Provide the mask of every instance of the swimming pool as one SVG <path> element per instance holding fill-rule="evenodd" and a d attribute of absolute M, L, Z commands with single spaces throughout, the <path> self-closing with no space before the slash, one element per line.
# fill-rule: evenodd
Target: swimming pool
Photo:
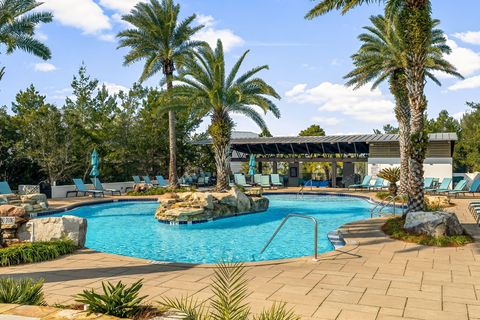
<path fill-rule="evenodd" d="M 290 213 L 306 214 L 315 217 L 319 223 L 318 253 L 334 250 L 326 235 L 346 223 L 369 217 L 372 204 L 361 198 L 333 196 L 305 195 L 303 199 L 297 199 L 295 195 L 278 195 L 269 195 L 270 207 L 266 212 L 221 219 L 206 223 L 190 225 L 169 225 L 157 222 L 153 216 L 158 204 L 154 202 L 118 202 L 80 207 L 56 216 L 65 215 L 73 215 L 88 219 L 87 239 L 86 246 L 94 250 L 109 253 L 161 261 L 193 263 L 216 263 L 221 261 L 238 262 L 248 262 L 308 256 L 313 254 L 313 229 L 311 221 L 300 219 L 290 219 L 263 255 L 259 253 L 285 216 Z"/>

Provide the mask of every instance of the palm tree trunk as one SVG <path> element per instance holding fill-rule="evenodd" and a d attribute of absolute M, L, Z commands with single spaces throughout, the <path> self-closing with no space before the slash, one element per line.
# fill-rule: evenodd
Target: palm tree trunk
<path fill-rule="evenodd" d="M 169 184 L 171 189 L 175 189 L 179 187 L 177 172 L 177 160 L 176 156 L 177 152 L 176 129 L 176 116 L 173 110 L 168 111 L 169 129 L 169 154 L 170 158 L 169 165 Z M 173 70 L 167 74 L 167 91 L 174 87 L 172 81 Z"/>
<path fill-rule="evenodd" d="M 409 153 L 408 155 L 410 136 L 410 107 L 408 97 L 408 92 L 406 86 L 406 80 L 403 72 L 394 73 L 394 74 L 390 80 L 390 92 L 394 95 L 396 103 L 395 109 L 395 113 L 399 126 L 399 136 L 400 158 L 400 186 L 398 192 L 401 194 L 408 194 L 409 168 Z"/>
<path fill-rule="evenodd" d="M 424 210 L 424 194 L 423 185 L 424 173 L 423 164 L 426 154 L 428 143 L 428 136 L 424 130 L 424 117 L 427 106 L 427 100 L 424 93 L 426 61 L 432 30 L 431 8 L 429 0 L 406 0 L 406 5 L 400 14 L 400 20 L 403 26 L 399 31 L 405 47 L 408 48 L 407 57 L 407 65 L 405 69 L 406 83 L 410 108 L 411 120 L 410 124 L 409 173 L 408 196 L 408 212 Z"/>
<path fill-rule="evenodd" d="M 227 112 L 223 110 L 215 110 L 212 116 L 212 122 L 208 130 L 209 134 L 211 135 L 217 174 L 216 191 L 220 193 L 229 189 L 230 159 L 231 155 L 230 149 L 231 131 L 233 127 L 233 123 Z"/>

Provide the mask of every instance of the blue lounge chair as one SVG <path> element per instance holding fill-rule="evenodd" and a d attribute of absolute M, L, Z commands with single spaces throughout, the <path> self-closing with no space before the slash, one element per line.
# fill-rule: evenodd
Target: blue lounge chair
<path fill-rule="evenodd" d="M 259 185 L 261 184 L 261 180 L 262 174 L 255 174 L 253 178 L 254 182 L 253 180 L 254 184 Z"/>
<path fill-rule="evenodd" d="M 163 187 L 167 187 L 168 185 L 163 176 L 159 175 L 157 175 L 156 178 L 158 186 Z"/>
<path fill-rule="evenodd" d="M 270 176 L 268 175 L 262 175 L 261 179 L 260 186 L 264 188 L 270 188 L 273 186 L 270 183 Z"/>
<path fill-rule="evenodd" d="M 428 178 L 424 178 L 424 184 L 423 188 L 426 189 L 432 188 L 434 180 L 434 178 L 430 178 L 426 177 Z"/>
<path fill-rule="evenodd" d="M 153 183 L 149 176 L 143 176 L 144 183 L 152 185 L 157 185 Z"/>
<path fill-rule="evenodd" d="M 449 187 L 452 181 L 452 179 L 450 178 L 444 178 L 442 181 L 442 182 L 438 188 L 429 188 L 425 189 L 425 192 L 430 193 L 434 193 L 440 191 L 446 191 L 450 190 Z"/>
<path fill-rule="evenodd" d="M 271 174 L 270 176 L 271 180 L 271 184 L 275 187 L 283 187 L 283 183 L 280 180 L 280 175 L 278 174 Z"/>
<path fill-rule="evenodd" d="M 361 189 L 368 188 L 370 187 L 370 183 L 372 178 L 370 175 L 366 175 L 363 180 L 361 184 L 355 184 L 348 186 L 347 190 L 348 189 L 352 188 L 355 189 Z"/>
<path fill-rule="evenodd" d="M 0 181 L 0 194 L 3 195 L 15 195 L 13 191 L 11 189 L 8 183 L 9 182 L 4 181 Z"/>
<path fill-rule="evenodd" d="M 463 193 L 465 192 L 464 190 L 467 185 L 468 180 L 460 180 L 457 184 L 453 190 L 437 191 L 438 194 L 447 194 L 447 196 L 454 195 L 455 195 L 455 198 L 459 193 Z"/>
<path fill-rule="evenodd" d="M 104 197 L 104 191 L 100 190 L 96 190 L 88 189 L 85 185 L 82 179 L 73 179 L 73 181 L 75 185 L 76 190 L 71 191 L 67 191 L 66 196 L 68 198 L 70 193 L 71 194 L 76 194 L 74 195 L 78 197 L 78 193 L 83 193 L 84 196 L 90 194 L 95 198 L 95 197 L 100 196 Z"/>
<path fill-rule="evenodd" d="M 115 189 L 105 189 L 102 184 L 99 178 L 91 178 L 91 180 L 96 190 L 107 192 L 111 193 L 112 196 L 117 193 L 121 196 L 121 190 Z"/>
<path fill-rule="evenodd" d="M 243 187 L 251 187 L 251 185 L 246 182 L 246 179 L 244 175 L 242 174 L 234 174 L 235 184 L 239 185 Z"/>
<path fill-rule="evenodd" d="M 132 176 L 133 179 L 135 184 L 141 184 L 142 182 L 139 176 Z"/>
<path fill-rule="evenodd" d="M 381 189 L 385 187 L 384 184 L 384 179 L 382 178 L 378 178 L 374 181 L 376 182 L 371 186 L 368 187 L 369 191 L 371 189 Z"/>

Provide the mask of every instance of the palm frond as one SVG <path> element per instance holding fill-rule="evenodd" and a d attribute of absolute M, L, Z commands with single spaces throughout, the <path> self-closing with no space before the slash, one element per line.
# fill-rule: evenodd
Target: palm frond
<path fill-rule="evenodd" d="M 297 320 L 301 319 L 301 317 L 295 314 L 293 310 L 293 309 L 288 310 L 286 307 L 286 303 L 274 303 L 271 308 L 262 311 L 259 315 L 254 317 L 254 320 Z"/>

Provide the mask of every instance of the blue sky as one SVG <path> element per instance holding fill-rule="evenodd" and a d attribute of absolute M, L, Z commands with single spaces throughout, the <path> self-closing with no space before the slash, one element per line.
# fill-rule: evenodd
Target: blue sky
<path fill-rule="evenodd" d="M 213 44 L 219 36 L 226 46 L 229 67 L 247 49 L 252 50 L 245 64 L 245 70 L 253 66 L 268 64 L 271 70 L 263 72 L 262 76 L 281 94 L 282 98 L 278 103 L 282 113 L 281 119 L 266 116 L 271 132 L 275 135 L 293 135 L 312 124 L 320 124 L 328 134 L 369 133 L 387 123 L 395 123 L 393 112 L 393 102 L 386 85 L 375 91 L 366 88 L 355 91 L 344 87 L 342 77 L 352 68 L 349 56 L 358 49 L 359 43 L 356 38 L 362 31 L 362 26 L 368 25 L 370 15 L 382 12 L 382 6 L 372 5 L 356 9 L 344 16 L 335 12 L 311 21 L 304 20 L 303 16 L 314 3 L 307 0 L 180 0 L 184 16 L 196 13 L 206 28 L 197 36 Z M 37 37 L 43 40 L 52 50 L 53 58 L 47 62 L 20 52 L 9 56 L 1 55 L 1 64 L 6 66 L 6 75 L 0 83 L 0 104 L 10 106 L 17 92 L 33 83 L 42 94 L 46 94 L 50 102 L 60 105 L 71 92 L 69 86 L 72 78 L 83 61 L 87 65 L 89 73 L 107 85 L 112 91 L 130 87 L 140 76 L 141 64 L 128 67 L 122 67 L 122 58 L 126 51 L 116 49 L 115 34 L 126 27 L 119 17 L 130 9 L 138 0 L 44 0 L 43 8 L 54 12 L 55 22 L 40 27 Z M 448 36 L 453 52 L 448 58 L 465 77 L 464 81 L 441 76 L 442 88 L 431 83 L 427 84 L 428 112 L 432 117 L 444 108 L 457 117 L 466 111 L 465 101 L 480 101 L 480 26 L 478 22 L 479 0 L 450 1 L 433 0 L 433 16 L 443 21 L 440 26 Z M 253 122 L 236 116 L 237 130 L 258 131 Z M 159 78 L 148 80 L 147 85 L 157 85 Z M 202 128 L 209 124 L 207 119 Z"/>

